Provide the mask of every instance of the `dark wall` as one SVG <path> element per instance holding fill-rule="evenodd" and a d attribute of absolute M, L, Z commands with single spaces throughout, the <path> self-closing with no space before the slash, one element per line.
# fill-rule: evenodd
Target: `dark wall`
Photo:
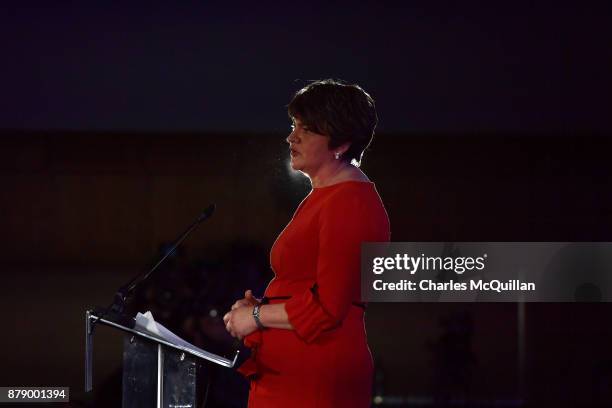
<path fill-rule="evenodd" d="M 154 258 L 160 243 L 170 241 L 211 202 L 217 203 L 217 213 L 189 239 L 182 254 L 186 263 L 212 259 L 221 262 L 219 272 L 224 278 L 235 279 L 226 263 L 219 261 L 238 242 L 266 256 L 270 246 L 308 190 L 306 180 L 288 171 L 285 134 L 158 134 L 5 132 L 0 139 L 0 180 L 4 189 L 0 206 L 2 260 L 1 319 L 7 334 L 2 341 L 2 384 L 70 385 L 77 396 L 81 389 L 83 344 L 83 313 L 87 307 L 109 303 L 114 290 Z M 393 241 L 612 241 L 612 197 L 608 156 L 612 140 L 604 135 L 580 134 L 381 134 L 364 160 L 363 168 L 375 183 L 390 215 Z M 542 403 L 609 402 L 612 330 L 606 320 L 611 308 L 606 304 L 530 304 L 522 306 L 514 304 L 371 304 L 368 313 L 368 336 L 379 370 L 378 390 L 386 395 L 436 397 L 442 389 L 471 401 L 515 401 L 521 398 Z M 121 344 L 102 329 L 97 345 L 96 388 L 101 388 L 118 368 Z M 27 361 L 15 350 L 29 350 Z M 239 248 L 230 258 L 245 255 Z M 269 271 L 262 271 L 262 279 L 269 279 Z"/>
<path fill-rule="evenodd" d="M 210 243 L 246 239 L 269 245 L 308 190 L 306 179 L 288 172 L 285 135 L 129 134 L 6 133 L 0 141 L 0 175 L 5 194 L 0 206 L 6 263 L 139 265 L 152 254 L 159 242 L 171 239 L 212 201 L 218 205 L 217 214 L 187 245 L 197 250 Z M 610 168 L 608 155 L 612 142 L 608 137 L 588 135 L 536 135 L 462 134 L 450 135 L 420 134 L 378 136 L 362 166 L 375 182 L 391 216 L 393 240 L 599 240 L 609 238 Z"/>

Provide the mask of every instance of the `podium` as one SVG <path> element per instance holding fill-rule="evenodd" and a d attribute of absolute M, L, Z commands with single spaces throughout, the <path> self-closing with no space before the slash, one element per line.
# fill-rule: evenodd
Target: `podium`
<path fill-rule="evenodd" d="M 178 344 L 136 327 L 134 320 L 126 317 L 108 317 L 103 313 L 90 309 L 86 313 L 85 382 L 85 392 L 93 390 L 93 338 L 95 325 L 100 324 L 112 327 L 124 335 L 123 345 L 122 408 L 158 407 L 157 408 L 199 407 L 203 397 L 201 393 L 210 374 L 209 369 L 212 364 L 230 368 L 234 367 L 238 357 L 239 351 L 230 359 L 184 344 Z"/>

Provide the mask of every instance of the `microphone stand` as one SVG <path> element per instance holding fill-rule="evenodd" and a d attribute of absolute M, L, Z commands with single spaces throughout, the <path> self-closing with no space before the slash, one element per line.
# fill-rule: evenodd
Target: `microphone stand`
<path fill-rule="evenodd" d="M 123 314 L 127 302 L 137 287 L 147 280 L 152 273 L 158 269 L 160 265 L 164 262 L 199 224 L 213 215 L 215 209 L 215 205 L 211 203 L 198 217 L 179 237 L 172 246 L 154 266 L 149 270 L 138 275 L 132 279 L 126 284 L 118 289 L 111 304 L 108 308 L 95 308 L 95 315 L 98 316 L 98 320 L 108 316 L 112 320 L 122 324 L 128 327 L 133 328 L 135 324 L 134 320 L 129 318 Z"/>

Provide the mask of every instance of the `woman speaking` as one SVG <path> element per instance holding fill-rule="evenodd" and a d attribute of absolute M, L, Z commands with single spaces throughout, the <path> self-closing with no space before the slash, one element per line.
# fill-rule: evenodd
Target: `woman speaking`
<path fill-rule="evenodd" d="M 370 407 L 373 363 L 368 346 L 364 322 L 365 304 L 360 303 L 360 243 L 388 241 L 390 236 L 388 217 L 374 185 L 359 168 L 363 153 L 372 140 L 377 119 L 374 101 L 361 87 L 333 80 L 324 80 L 311 83 L 296 93 L 287 109 L 293 123 L 292 131 L 286 140 L 289 144 L 291 167 L 307 176 L 311 180 L 312 190 L 297 208 L 293 217 L 274 243 L 270 256 L 274 277 L 269 284 L 262 299 L 256 299 L 248 289 L 243 299 L 238 300 L 224 317 L 227 330 L 235 337 L 243 338 L 246 346 L 252 349 L 251 357 L 238 370 L 250 380 L 249 407 Z"/>

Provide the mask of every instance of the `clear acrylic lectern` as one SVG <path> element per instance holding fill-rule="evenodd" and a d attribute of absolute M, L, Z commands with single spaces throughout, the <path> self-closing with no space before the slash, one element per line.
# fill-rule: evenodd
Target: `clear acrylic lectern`
<path fill-rule="evenodd" d="M 210 375 L 204 368 L 210 363 L 230 368 L 234 366 L 238 357 L 238 350 L 231 360 L 224 357 L 182 344 L 178 344 L 142 330 L 130 321 L 134 319 L 117 319 L 105 318 L 105 314 L 89 310 L 86 315 L 85 391 L 90 392 L 93 387 L 93 341 L 94 325 L 101 324 L 115 328 L 124 334 L 122 396 L 122 408 L 156 407 L 161 408 L 190 407 L 196 408 L 200 406 L 202 386 L 206 381 L 205 376 Z"/>

